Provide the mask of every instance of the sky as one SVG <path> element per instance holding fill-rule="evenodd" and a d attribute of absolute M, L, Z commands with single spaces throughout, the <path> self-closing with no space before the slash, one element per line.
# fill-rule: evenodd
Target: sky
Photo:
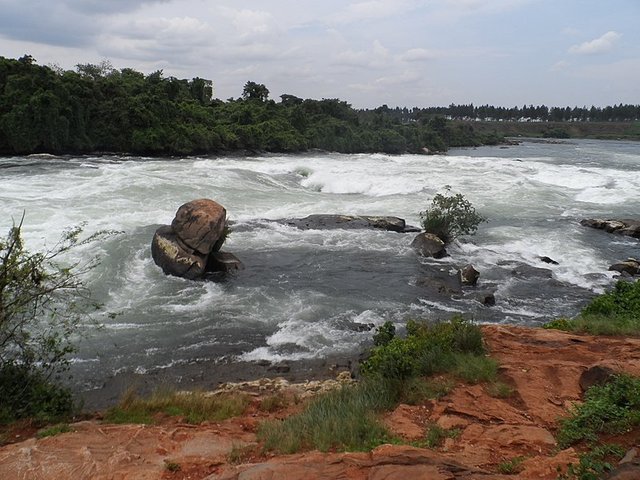
<path fill-rule="evenodd" d="M 305 98 L 340 98 L 361 109 L 383 105 L 421 107 L 471 103 L 496 105 L 603 106 L 621 103 L 640 104 L 640 0 L 269 0 L 0 0 L 0 56 L 16 58 L 29 53 L 39 64 L 74 69 L 77 64 L 109 62 L 116 68 L 132 68 L 147 74 L 161 69 L 164 75 L 182 78 L 204 77 L 213 81 L 215 98 L 239 97 L 247 80 L 265 84 L 276 101 L 283 93 Z"/>

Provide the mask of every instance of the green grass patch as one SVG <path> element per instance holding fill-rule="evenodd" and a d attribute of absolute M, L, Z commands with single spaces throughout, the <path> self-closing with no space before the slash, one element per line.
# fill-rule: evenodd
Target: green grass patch
<path fill-rule="evenodd" d="M 434 423 L 433 423 L 428 426 L 425 437 L 424 445 L 428 448 L 434 449 L 442 446 L 446 438 L 457 438 L 460 434 L 460 429 L 445 429 L 441 427 Z"/>
<path fill-rule="evenodd" d="M 622 458 L 625 452 L 623 448 L 617 445 L 611 444 L 607 444 L 594 447 L 589 451 L 579 455 L 579 463 L 569 465 L 567 473 L 559 475 L 558 480 L 599 480 L 603 478 L 605 474 L 613 470 L 618 461 Z"/>
<path fill-rule="evenodd" d="M 597 296 L 583 309 L 579 315 L 572 319 L 563 318 L 557 319 L 544 324 L 543 328 L 598 335 L 640 335 L 640 281 L 632 282 L 618 281 L 611 291 Z"/>
<path fill-rule="evenodd" d="M 304 411 L 280 421 L 269 421 L 262 424 L 258 431 L 258 438 L 263 442 L 265 450 L 283 453 L 293 453 L 307 449 L 351 451 L 361 451 L 370 449 L 385 442 L 389 437 L 389 433 L 376 417 L 376 413 L 392 408 L 397 402 L 397 388 L 388 382 L 375 379 L 370 379 L 353 386 L 346 386 L 316 397 L 309 402 Z"/>
<path fill-rule="evenodd" d="M 281 393 L 278 393 L 264 397 L 260 402 L 260 410 L 266 412 L 274 412 L 285 408 L 290 404 L 289 400 L 286 396 Z"/>
<path fill-rule="evenodd" d="M 54 436 L 64 433 L 72 432 L 73 430 L 70 425 L 65 423 L 55 425 L 39 430 L 36 435 L 37 438 L 43 438 L 47 437 Z"/>
<path fill-rule="evenodd" d="M 207 421 L 219 421 L 240 415 L 245 411 L 250 401 L 249 396 L 242 393 L 215 395 L 208 394 L 204 392 L 178 392 L 167 389 L 159 389 L 147 398 L 140 397 L 133 391 L 128 391 L 117 406 L 108 410 L 105 414 L 104 421 L 110 423 L 136 423 L 147 424 L 154 423 L 155 416 L 160 414 L 183 417 L 186 422 L 195 424 Z"/>
<path fill-rule="evenodd" d="M 166 471 L 173 473 L 179 472 L 181 469 L 181 465 L 175 461 L 169 460 L 168 459 L 164 461 L 164 466 Z"/>
<path fill-rule="evenodd" d="M 614 377 L 612 381 L 603 385 L 592 386 L 585 394 L 584 402 L 574 406 L 571 416 L 560 421 L 560 428 L 557 434 L 558 444 L 562 449 L 582 441 L 593 442 L 598 441 L 598 435 L 603 433 L 612 434 L 623 433 L 640 424 L 640 379 L 627 375 L 619 375 Z"/>
<path fill-rule="evenodd" d="M 492 397 L 497 398 L 502 398 L 502 399 L 511 397 L 514 393 L 514 390 L 511 386 L 504 382 L 499 380 L 495 380 L 486 386 L 487 393 Z"/>
<path fill-rule="evenodd" d="M 256 444 L 250 444 L 248 445 L 244 444 L 240 445 L 234 443 L 231 450 L 227 456 L 228 462 L 233 465 L 237 465 L 248 462 L 255 452 L 256 448 Z"/>
<path fill-rule="evenodd" d="M 497 469 L 499 473 L 507 475 L 514 475 L 520 473 L 522 470 L 522 462 L 527 458 L 523 456 L 517 456 L 499 463 Z"/>
<path fill-rule="evenodd" d="M 429 400 L 434 400 L 442 397 L 448 394 L 454 388 L 455 383 L 451 378 L 445 377 L 414 377 L 403 382 L 400 394 L 400 402 L 412 405 L 419 405 L 424 403 Z"/>

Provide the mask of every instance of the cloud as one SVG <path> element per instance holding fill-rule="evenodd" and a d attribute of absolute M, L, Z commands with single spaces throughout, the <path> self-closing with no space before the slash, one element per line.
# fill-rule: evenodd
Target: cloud
<path fill-rule="evenodd" d="M 622 35 L 614 31 L 609 31 L 598 38 L 576 45 L 571 46 L 568 51 L 572 54 L 589 55 L 594 54 L 605 53 L 612 50 L 619 39 L 620 39 Z"/>
<path fill-rule="evenodd" d="M 108 14 L 129 12 L 137 9 L 146 4 L 163 3 L 167 3 L 172 0 L 61 0 L 56 0 L 55 3 L 66 4 L 72 10 L 88 14 L 95 13 L 101 14 L 106 13 Z"/>
<path fill-rule="evenodd" d="M 369 0 L 349 4 L 346 8 L 332 16 L 331 20 L 337 23 L 351 23 L 366 20 L 385 18 L 396 16 L 405 12 L 415 6 L 415 2 L 407 0 Z"/>
<path fill-rule="evenodd" d="M 399 56 L 399 59 L 404 62 L 421 62 L 435 59 L 439 56 L 436 52 L 422 48 L 414 48 L 408 50 Z"/>
<path fill-rule="evenodd" d="M 392 60 L 389 49 L 385 48 L 378 40 L 374 40 L 371 50 L 361 51 L 347 50 L 336 55 L 336 56 L 332 64 L 337 65 L 355 67 L 382 68 L 389 65 Z"/>

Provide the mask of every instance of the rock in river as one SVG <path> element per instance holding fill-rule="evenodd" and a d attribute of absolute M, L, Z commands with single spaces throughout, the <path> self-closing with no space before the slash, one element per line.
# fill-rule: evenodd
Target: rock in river
<path fill-rule="evenodd" d="M 184 204 L 179 208 L 171 225 L 164 225 L 157 229 L 152 240 L 151 251 L 155 263 L 160 266 L 165 274 L 172 275 L 194 280 L 204 278 L 207 272 L 218 271 L 227 272 L 242 269 L 242 263 L 230 253 L 219 252 L 225 237 L 226 211 L 223 206 L 210 199 L 199 199 Z"/>

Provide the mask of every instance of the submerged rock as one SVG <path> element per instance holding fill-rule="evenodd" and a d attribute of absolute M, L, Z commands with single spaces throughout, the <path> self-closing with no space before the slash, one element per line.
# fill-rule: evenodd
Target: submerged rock
<path fill-rule="evenodd" d="M 610 219 L 606 220 L 602 219 L 582 219 L 580 225 L 603 230 L 609 233 L 613 233 L 632 237 L 640 239 L 640 220 L 630 219 L 624 219 L 620 220 Z"/>
<path fill-rule="evenodd" d="M 477 282 L 480 275 L 479 271 L 476 270 L 473 265 L 469 264 L 459 270 L 459 274 L 461 278 L 462 285 L 471 286 L 476 286 Z"/>
<path fill-rule="evenodd" d="M 419 254 L 425 257 L 441 258 L 447 256 L 447 252 L 445 248 L 445 243 L 437 236 L 433 234 L 424 232 L 426 233 L 421 233 L 415 237 L 410 246 Z"/>
<path fill-rule="evenodd" d="M 378 229 L 403 233 L 419 231 L 416 227 L 407 226 L 404 219 L 398 217 L 388 216 L 367 216 L 345 215 L 323 214 L 315 214 L 299 219 L 283 219 L 277 220 L 277 222 L 296 227 L 303 230 L 314 229 L 322 230 L 327 229 Z"/>
<path fill-rule="evenodd" d="M 608 270 L 611 271 L 616 271 L 623 274 L 627 274 L 633 276 L 640 275 L 640 262 L 636 259 L 630 258 L 626 260 L 615 264 L 610 266 Z"/>

